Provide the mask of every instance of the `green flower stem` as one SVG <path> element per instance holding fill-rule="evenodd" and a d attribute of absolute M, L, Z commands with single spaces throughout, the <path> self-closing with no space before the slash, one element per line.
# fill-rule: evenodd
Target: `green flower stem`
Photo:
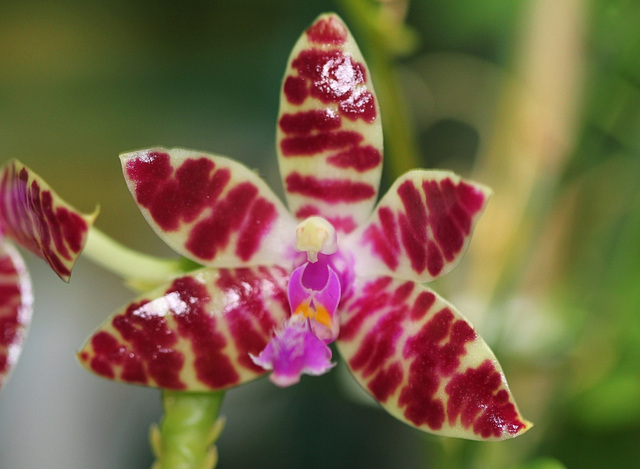
<path fill-rule="evenodd" d="M 410 32 L 401 25 L 397 27 L 384 23 L 385 17 L 380 10 L 380 4 L 367 0 L 338 0 L 350 20 L 348 22 L 359 34 L 358 42 L 364 46 L 368 63 L 381 111 L 385 142 L 385 166 L 388 170 L 386 177 L 394 179 L 409 170 L 422 167 L 413 125 L 410 120 L 406 98 L 399 83 L 400 79 L 395 66 L 397 56 L 410 51 L 416 38 L 411 36 Z"/>
<path fill-rule="evenodd" d="M 372 66 L 376 79 L 376 92 L 380 102 L 385 140 L 385 164 L 389 169 L 388 177 L 393 180 L 411 169 L 422 167 L 411 123 L 408 118 L 405 98 L 398 84 L 399 78 L 388 57 L 383 57 L 383 53 L 380 58 L 372 62 Z"/>
<path fill-rule="evenodd" d="M 182 271 L 180 259 L 166 259 L 153 257 L 128 248 L 117 242 L 93 226 L 89 232 L 88 239 L 83 254 L 98 265 L 130 282 L 142 282 L 152 284 L 164 281 L 168 278 Z"/>
<path fill-rule="evenodd" d="M 164 416 L 159 426 L 152 426 L 150 435 L 151 443 L 156 459 L 152 469 L 214 469 L 217 463 L 217 452 L 214 443 L 220 435 L 224 425 L 224 420 L 218 417 L 223 398 L 224 392 L 199 393 L 163 390 L 162 396 Z"/>

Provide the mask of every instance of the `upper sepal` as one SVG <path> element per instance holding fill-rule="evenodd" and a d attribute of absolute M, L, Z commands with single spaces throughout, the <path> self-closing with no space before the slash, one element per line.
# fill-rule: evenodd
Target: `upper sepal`
<path fill-rule="evenodd" d="M 286 265 L 290 262 L 295 235 L 295 223 L 279 199 L 255 173 L 241 164 L 227 158 L 189 150 L 155 148 L 121 155 L 123 173 L 129 188 L 145 218 L 163 240 L 177 252 L 201 264 L 217 267 L 235 267 L 251 265 Z"/>
<path fill-rule="evenodd" d="M 479 440 L 497 440 L 515 437 L 527 431 L 532 426 L 520 414 L 510 392 L 502 370 L 491 350 L 461 314 L 451 305 L 430 290 L 410 281 L 403 282 L 387 277 L 357 279 L 352 292 L 342 303 L 341 332 L 337 342 L 338 348 L 358 382 L 380 402 L 386 410 L 399 419 L 422 430 L 439 435 Z"/>
<path fill-rule="evenodd" d="M 364 59 L 347 27 L 336 14 L 325 14 L 317 18 L 296 43 L 289 58 L 282 86 L 276 139 L 279 164 L 289 207 L 296 218 L 303 219 L 312 215 L 319 215 L 329 220 L 338 231 L 348 233 L 364 220 L 375 204 L 382 168 L 382 129 L 378 103 Z"/>
<path fill-rule="evenodd" d="M 33 299 L 31 291 L 31 283 L 23 261 L 18 252 L 10 245 L 0 240 L 0 390 L 14 366 L 21 352 L 27 329 L 31 320 Z"/>
<path fill-rule="evenodd" d="M 74 264 L 86 242 L 89 230 L 97 214 L 97 210 L 92 214 L 86 215 L 77 211 L 58 196 L 41 177 L 17 160 L 9 160 L 0 171 L 0 230 L 3 236 L 16 242 L 47 261 L 52 268 L 63 280 L 68 281 Z"/>
<path fill-rule="evenodd" d="M 80 361 L 90 370 L 106 378 L 137 384 L 169 389 L 191 391 L 205 391 L 226 389 L 263 375 L 266 371 L 253 363 L 250 355 L 259 355 L 271 338 L 274 330 L 282 325 L 289 314 L 286 292 L 288 273 L 278 266 L 234 269 L 204 269 L 176 279 L 169 285 L 145 295 L 110 317 L 92 336 L 78 354 Z"/>
<path fill-rule="evenodd" d="M 492 192 L 486 187 L 476 183 L 464 180 L 452 172 L 429 170 L 413 170 L 398 178 L 379 203 L 369 219 L 345 240 L 343 244 L 349 251 L 354 253 L 356 272 L 363 275 L 379 274 L 424 283 L 444 275 L 458 264 L 469 243 L 473 229 Z"/>

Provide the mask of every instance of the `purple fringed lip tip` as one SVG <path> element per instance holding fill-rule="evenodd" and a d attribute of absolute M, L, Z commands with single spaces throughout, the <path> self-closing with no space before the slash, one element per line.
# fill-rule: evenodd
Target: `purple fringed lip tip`
<path fill-rule="evenodd" d="M 258 356 L 250 355 L 254 363 L 266 370 L 272 370 L 270 380 L 275 384 L 281 387 L 285 387 L 295 384 L 299 381 L 302 374 L 317 376 L 325 373 L 335 365 L 331 361 L 332 354 L 330 349 L 314 332 L 309 319 L 302 321 L 292 316 L 282 330 L 276 332 L 264 349 Z"/>

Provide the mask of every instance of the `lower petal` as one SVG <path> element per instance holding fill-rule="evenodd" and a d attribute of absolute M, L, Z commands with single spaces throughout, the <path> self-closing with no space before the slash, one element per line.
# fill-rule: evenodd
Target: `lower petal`
<path fill-rule="evenodd" d="M 410 281 L 403 282 L 387 277 L 365 279 L 357 278 L 353 292 L 341 305 L 341 332 L 337 342 L 338 348 L 358 382 L 381 403 L 386 410 L 399 419 L 422 430 L 440 435 L 479 440 L 497 440 L 519 436 L 532 426 L 520 414 L 510 392 L 502 370 L 491 350 L 462 315 L 451 305 L 430 290 Z"/>
<path fill-rule="evenodd" d="M 263 375 L 266 371 L 253 363 L 249 355 L 259 353 L 265 348 L 274 330 L 290 315 L 286 296 L 287 272 L 277 267 L 257 267 L 238 269 L 204 269 L 176 279 L 172 283 L 139 299 L 111 316 L 90 338 L 78 355 L 82 364 L 92 371 L 106 378 L 160 388 L 190 391 L 204 391 L 226 389 Z"/>

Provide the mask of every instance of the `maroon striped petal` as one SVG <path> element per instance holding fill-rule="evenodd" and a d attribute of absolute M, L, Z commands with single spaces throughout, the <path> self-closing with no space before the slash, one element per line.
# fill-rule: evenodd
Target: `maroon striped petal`
<path fill-rule="evenodd" d="M 263 375 L 266 371 L 252 362 L 250 354 L 257 356 L 266 346 L 274 330 L 282 325 L 289 313 L 286 291 L 288 273 L 278 267 L 260 267 L 235 269 L 204 269 L 173 281 L 169 286 L 146 295 L 111 316 L 90 338 L 78 355 L 81 362 L 90 370 L 106 378 L 137 384 L 169 389 L 199 391 L 226 389 Z"/>
<path fill-rule="evenodd" d="M 490 349 L 461 314 L 432 291 L 410 281 L 403 282 L 386 277 L 357 280 L 352 294 L 343 302 L 341 313 L 341 333 L 338 339 L 338 348 L 358 382 L 381 403 L 386 410 L 399 419 L 422 430 L 440 435 L 482 440 L 498 440 L 518 436 L 530 428 L 531 424 L 521 417 L 512 397 L 500 366 Z"/>
<path fill-rule="evenodd" d="M 13 240 L 45 260 L 63 280 L 68 281 L 74 264 L 85 244 L 89 229 L 97 214 L 85 215 L 78 212 L 59 197 L 43 179 L 17 160 L 10 160 L 0 171 L 0 229 L 4 237 Z"/>
<path fill-rule="evenodd" d="M 377 101 L 366 64 L 352 36 L 342 21 L 335 14 L 321 15 L 297 42 L 290 56 L 283 82 L 277 131 L 277 147 L 280 169 L 290 209 L 300 220 L 313 215 L 321 215 L 331 222 L 337 230 L 348 233 L 365 219 L 375 204 L 382 167 L 382 131 Z"/>
<path fill-rule="evenodd" d="M 284 206 L 263 181 L 255 173 L 239 163 L 226 158 L 188 150 L 155 148 L 121 155 L 124 176 L 128 186 L 146 219 L 162 239 L 177 252 L 197 262 L 217 267 L 235 267 L 253 265 L 287 264 L 292 257 L 295 237 L 295 223 Z"/>
<path fill-rule="evenodd" d="M 4 242 L 0 241 L 0 390 L 16 362 L 21 351 L 27 328 L 31 320 L 32 304 L 31 283 L 23 261 L 17 251 L 11 246 Z"/>
<path fill-rule="evenodd" d="M 381 200 L 370 218 L 343 242 L 343 248 L 358 253 L 355 257 L 355 270 L 364 275 L 379 274 L 422 282 L 428 282 L 447 273 L 457 264 L 467 247 L 474 227 L 490 196 L 490 190 L 478 184 L 463 180 L 452 172 L 415 170 L 400 177 Z"/>

